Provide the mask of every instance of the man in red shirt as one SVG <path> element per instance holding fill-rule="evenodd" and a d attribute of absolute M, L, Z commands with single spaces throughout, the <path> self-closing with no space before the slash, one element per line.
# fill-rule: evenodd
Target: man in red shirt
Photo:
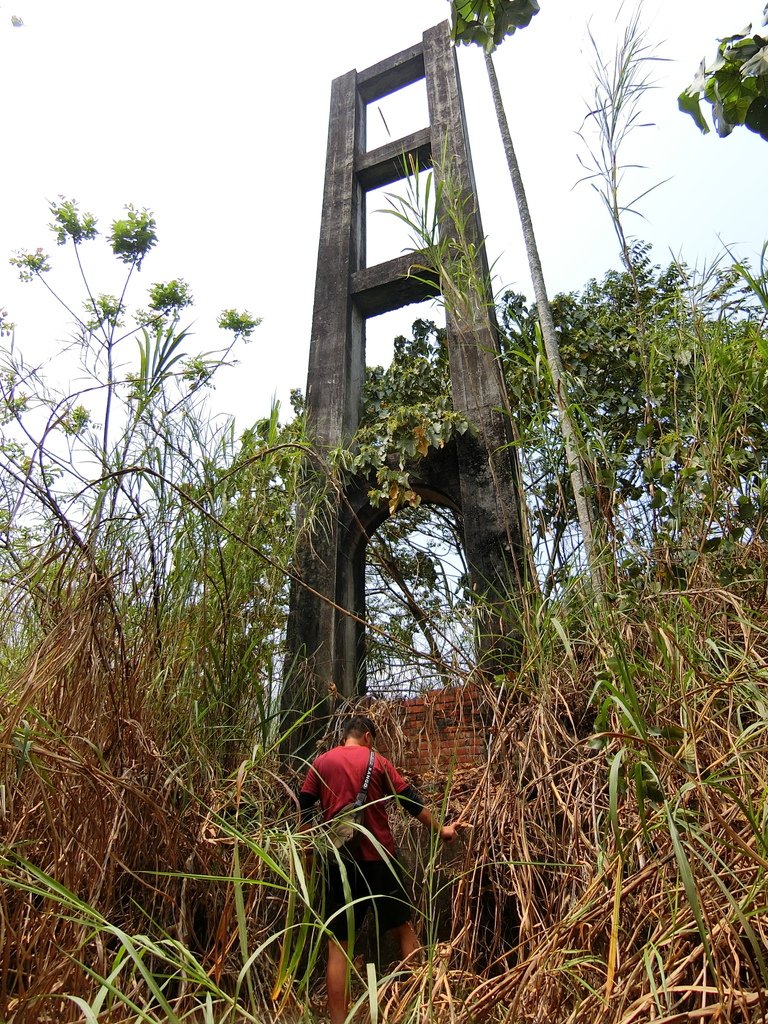
<path fill-rule="evenodd" d="M 375 753 L 362 823 L 390 857 L 386 861 L 368 836 L 362 833 L 352 852 L 343 852 L 344 867 L 351 895 L 355 931 L 359 930 L 369 907 L 374 907 L 380 932 L 390 931 L 398 941 L 403 960 L 420 946 L 411 921 L 412 906 L 404 891 L 395 859 L 395 847 L 387 816 L 388 801 L 394 796 L 406 810 L 448 843 L 455 841 L 456 831 L 454 825 L 441 825 L 390 761 Z M 299 794 L 302 822 L 307 825 L 319 798 L 324 823 L 355 800 L 363 785 L 377 731 L 370 718 L 358 714 L 344 723 L 342 744 L 318 756 L 310 767 Z M 329 942 L 326 983 L 331 1024 L 344 1024 L 348 1000 L 348 915 L 343 908 L 348 906 L 340 864 L 329 858 L 326 894 L 326 918 L 333 937 Z"/>

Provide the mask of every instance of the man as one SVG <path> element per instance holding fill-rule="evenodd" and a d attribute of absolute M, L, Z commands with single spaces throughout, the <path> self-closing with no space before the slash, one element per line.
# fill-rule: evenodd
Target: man
<path fill-rule="evenodd" d="M 380 932 L 389 931 L 398 940 L 403 960 L 415 952 L 420 945 L 411 921 L 412 908 L 402 887 L 394 858 L 395 847 L 387 816 L 388 798 L 395 796 L 404 808 L 447 843 L 455 841 L 456 831 L 454 825 L 441 825 L 390 761 L 375 752 L 364 814 L 364 826 L 392 859 L 384 860 L 377 846 L 362 832 L 352 851 L 344 854 L 345 868 L 351 893 L 355 931 L 359 930 L 368 909 L 373 905 Z M 376 735 L 374 723 L 367 716 L 357 715 L 344 722 L 342 743 L 316 758 L 308 772 L 299 794 L 302 822 L 306 826 L 311 818 L 314 805 L 319 798 L 324 823 L 355 800 L 363 785 Z M 329 940 L 326 982 L 330 1024 L 344 1024 L 348 1002 L 348 917 L 341 870 L 335 858 L 329 858 L 326 894 L 326 918 L 333 937 Z"/>

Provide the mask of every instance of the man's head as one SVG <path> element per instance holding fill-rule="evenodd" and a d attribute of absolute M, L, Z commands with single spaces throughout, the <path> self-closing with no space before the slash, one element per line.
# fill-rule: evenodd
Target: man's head
<path fill-rule="evenodd" d="M 345 742 L 350 738 L 362 744 L 368 745 L 372 745 L 376 737 L 376 728 L 372 720 L 366 716 L 360 715 L 355 715 L 344 721 L 342 728 L 342 737 Z"/>

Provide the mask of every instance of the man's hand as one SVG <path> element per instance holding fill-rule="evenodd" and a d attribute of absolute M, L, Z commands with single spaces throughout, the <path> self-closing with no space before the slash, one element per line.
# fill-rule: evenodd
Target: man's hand
<path fill-rule="evenodd" d="M 455 824 L 446 824 L 441 826 L 439 822 L 433 815 L 429 808 L 423 807 L 417 816 L 417 820 L 429 828 L 439 836 L 440 840 L 447 843 L 451 843 L 455 841 L 457 837 L 456 828 Z"/>
<path fill-rule="evenodd" d="M 441 826 L 439 835 L 441 840 L 446 843 L 453 843 L 457 838 L 457 834 L 455 826 L 451 824 Z"/>

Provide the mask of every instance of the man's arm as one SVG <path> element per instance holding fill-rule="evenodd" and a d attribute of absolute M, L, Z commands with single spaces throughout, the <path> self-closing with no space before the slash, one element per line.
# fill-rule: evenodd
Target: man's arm
<path fill-rule="evenodd" d="M 435 818 L 429 808 L 424 807 L 415 818 L 430 829 L 437 834 L 441 840 L 447 843 L 453 842 L 457 837 L 455 826 L 451 824 L 447 824 L 441 825 Z"/>
<path fill-rule="evenodd" d="M 300 815 L 300 831 L 307 829 L 311 824 L 314 816 L 314 808 L 317 801 L 318 797 L 302 790 L 298 796 Z"/>
<path fill-rule="evenodd" d="M 409 785 L 397 795 L 397 799 L 404 808 L 417 820 L 432 830 L 443 842 L 452 843 L 456 838 L 456 831 L 453 825 L 441 825 L 435 818 L 430 809 L 426 807 L 418 793 Z"/>

